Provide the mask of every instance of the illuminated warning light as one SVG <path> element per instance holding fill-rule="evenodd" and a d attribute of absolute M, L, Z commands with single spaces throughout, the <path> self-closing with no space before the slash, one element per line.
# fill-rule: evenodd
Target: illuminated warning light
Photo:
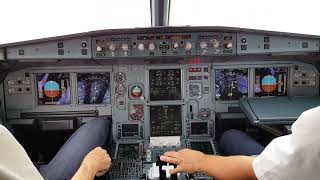
<path fill-rule="evenodd" d="M 265 76 L 262 80 L 261 85 L 263 91 L 269 93 L 275 91 L 277 87 L 277 81 L 275 77 L 270 75 Z"/>
<path fill-rule="evenodd" d="M 54 81 L 49 81 L 45 83 L 44 88 L 44 92 L 45 96 L 52 98 L 58 97 L 60 94 L 60 87 L 58 83 Z"/>
<path fill-rule="evenodd" d="M 188 64 L 201 64 L 201 58 L 199 57 L 194 57 L 196 58 L 191 58 L 188 60 Z"/>
<path fill-rule="evenodd" d="M 142 93 L 142 91 L 141 87 L 137 86 L 133 86 L 131 90 L 131 93 L 132 97 L 136 98 L 141 97 Z"/>

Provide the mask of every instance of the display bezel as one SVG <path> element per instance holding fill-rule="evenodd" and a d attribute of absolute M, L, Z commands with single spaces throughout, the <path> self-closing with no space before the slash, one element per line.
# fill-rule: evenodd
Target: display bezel
<path fill-rule="evenodd" d="M 139 123 L 122 123 L 117 125 L 118 127 L 117 126 L 117 131 L 118 133 L 120 128 L 121 130 L 121 134 L 120 132 L 121 136 L 118 138 L 123 139 L 130 139 L 141 138 L 141 124 Z M 136 136 L 123 136 L 123 125 L 137 125 L 138 129 L 138 135 Z"/>
<path fill-rule="evenodd" d="M 182 105 L 153 105 L 149 106 L 150 109 L 149 110 L 150 128 L 150 136 L 154 137 L 161 136 L 182 136 L 183 134 L 183 109 Z M 160 107 L 163 106 L 174 106 L 181 107 L 178 109 L 180 109 L 179 111 L 180 117 L 179 121 L 180 125 L 180 130 L 179 134 L 163 135 L 155 135 L 153 134 L 152 121 L 153 121 L 152 118 L 152 113 L 151 108 L 154 107 Z"/>
<path fill-rule="evenodd" d="M 253 97 L 262 97 L 260 98 L 267 97 L 284 97 L 288 96 L 288 91 L 289 85 L 288 81 L 290 77 L 290 68 L 287 66 L 268 66 L 266 67 L 257 67 L 253 69 Z M 269 69 L 271 68 L 286 68 L 286 78 L 284 83 L 285 85 L 284 90 L 285 88 L 285 95 L 258 95 L 258 93 L 256 93 L 256 70 L 259 69 Z M 260 78 L 260 84 L 262 80 Z M 278 79 L 276 80 L 278 81 Z M 278 82 L 277 83 L 278 86 Z"/>
<path fill-rule="evenodd" d="M 197 122 L 193 121 L 191 122 L 190 123 L 190 135 L 188 136 L 208 136 L 210 133 L 210 123 L 207 121 L 195 121 Z M 193 134 L 192 131 L 192 124 L 196 124 L 194 123 L 206 123 L 206 133 L 204 134 Z"/>
<path fill-rule="evenodd" d="M 108 71 L 99 71 L 95 72 L 93 71 L 91 72 L 77 72 L 75 73 L 76 81 L 76 91 L 75 89 L 76 93 L 75 95 L 76 97 L 76 104 L 80 106 L 104 106 L 111 105 L 112 103 L 112 82 L 111 84 L 112 78 L 112 73 Z M 108 88 L 110 95 L 110 102 L 108 103 L 104 103 L 96 104 L 98 103 L 93 104 L 89 104 L 79 103 L 79 92 L 78 87 L 79 89 L 78 82 L 79 78 L 78 77 L 79 74 L 96 74 L 94 73 L 103 74 L 109 74 L 109 88 Z"/>
<path fill-rule="evenodd" d="M 227 68 L 214 68 L 212 74 L 213 72 L 213 81 L 214 85 L 213 98 L 218 102 L 236 102 L 240 100 L 241 98 L 245 97 L 249 97 L 250 93 L 250 69 L 247 67 L 241 67 L 237 68 L 233 67 L 229 67 Z M 228 70 L 232 71 L 237 70 L 246 70 L 247 72 L 246 76 L 247 78 L 247 84 L 246 82 L 247 87 L 247 91 L 246 95 L 244 94 L 241 95 L 243 96 L 236 99 L 223 99 L 217 98 L 217 87 L 216 89 L 217 83 L 217 78 L 216 74 L 218 70 Z"/>
<path fill-rule="evenodd" d="M 180 68 L 171 68 L 173 69 L 167 68 L 151 68 L 147 70 L 148 77 L 147 75 L 148 79 L 147 81 L 148 83 L 148 98 L 150 101 L 151 102 L 157 102 L 174 101 L 181 101 L 183 99 L 184 95 L 183 90 L 184 92 L 183 83 L 184 79 L 183 78 L 183 70 Z M 150 75 L 150 71 L 159 71 L 157 70 L 161 71 L 168 70 L 179 70 L 180 72 L 180 98 L 178 99 L 165 99 L 157 100 L 151 99 L 151 82 L 150 84 L 151 79 Z"/>
<path fill-rule="evenodd" d="M 69 72 L 61 71 L 63 72 L 58 71 L 54 71 L 52 72 L 35 72 L 33 73 L 34 77 L 35 86 L 36 90 L 35 97 L 35 105 L 39 107 L 52 106 L 69 106 L 73 104 L 73 86 L 72 82 L 71 73 Z M 65 104 L 39 104 L 39 94 L 38 79 L 38 75 L 42 75 L 44 74 L 67 74 L 68 76 L 69 83 L 70 95 L 70 102 Z"/>

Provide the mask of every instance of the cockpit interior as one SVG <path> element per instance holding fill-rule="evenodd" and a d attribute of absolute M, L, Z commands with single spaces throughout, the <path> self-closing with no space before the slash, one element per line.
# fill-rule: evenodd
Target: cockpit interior
<path fill-rule="evenodd" d="M 48 163 L 70 136 L 80 127 L 95 118 L 99 117 L 111 122 L 110 133 L 111 145 L 107 148 L 112 157 L 112 166 L 106 178 L 115 179 L 158 179 L 148 177 L 148 172 L 163 153 L 169 150 L 188 148 L 215 155 L 225 154 L 220 148 L 219 140 L 223 133 L 230 129 L 237 129 L 246 133 L 265 147 L 276 137 L 291 134 L 291 126 L 302 112 L 320 105 L 319 89 L 320 47 L 320 36 L 230 27 L 204 26 L 191 26 L 173 27 L 168 25 L 170 6 L 170 0 L 159 1 L 151 0 L 152 27 L 138 28 L 100 30 L 0 45 L 0 123 L 8 128 L 26 151 L 34 164 L 38 166 Z M 193 174 L 193 179 L 213 179 L 203 174 Z M 171 178 L 187 179 L 187 175 Z"/>

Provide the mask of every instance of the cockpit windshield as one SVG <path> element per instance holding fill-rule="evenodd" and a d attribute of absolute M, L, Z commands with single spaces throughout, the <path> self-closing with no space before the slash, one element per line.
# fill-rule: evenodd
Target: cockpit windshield
<path fill-rule="evenodd" d="M 0 44 L 70 34 L 78 33 L 103 29 L 112 29 L 142 27 L 151 27 L 150 0 L 140 0 L 136 1 L 128 0 L 96 0 L 92 1 L 84 0 L 58 0 L 46 2 L 39 0 L 18 1 L 6 0 L 1 2 L 0 16 L 3 25 L 0 29 Z M 319 35 L 320 33 L 320 26 L 312 20 L 320 15 L 318 14 L 319 3 L 317 0 L 309 0 L 304 2 L 296 0 L 287 1 L 271 0 L 266 1 L 244 0 L 240 1 L 236 0 L 230 0 L 226 1 L 218 0 L 171 0 L 170 11 L 169 26 L 224 26 L 245 28 L 297 33 Z"/>

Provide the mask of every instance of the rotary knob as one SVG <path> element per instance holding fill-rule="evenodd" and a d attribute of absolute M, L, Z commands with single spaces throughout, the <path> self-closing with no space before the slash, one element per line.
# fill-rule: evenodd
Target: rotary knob
<path fill-rule="evenodd" d="M 122 48 L 124 51 L 128 51 L 129 47 L 128 44 L 122 44 Z"/>
<path fill-rule="evenodd" d="M 141 51 L 143 51 L 145 47 L 144 48 L 144 44 L 141 43 L 138 45 L 138 49 Z"/>
<path fill-rule="evenodd" d="M 228 49 L 232 48 L 233 44 L 230 42 L 226 44 L 226 48 Z"/>
<path fill-rule="evenodd" d="M 116 47 L 115 44 L 110 44 L 109 47 L 110 51 L 115 51 Z"/>
<path fill-rule="evenodd" d="M 148 49 L 152 51 L 155 50 L 155 44 L 154 43 L 150 43 L 148 48 L 150 48 Z"/>
<path fill-rule="evenodd" d="M 96 52 L 102 52 L 103 48 L 101 46 L 97 46 L 96 50 L 98 51 Z"/>
<path fill-rule="evenodd" d="M 27 80 L 23 80 L 22 83 L 25 84 L 31 84 L 30 80 L 26 79 Z"/>
<path fill-rule="evenodd" d="M 187 42 L 185 46 L 186 51 L 187 50 L 190 50 L 192 48 L 192 44 L 189 42 Z"/>
<path fill-rule="evenodd" d="M 179 45 L 176 41 L 173 45 L 173 48 L 176 49 L 180 46 Z"/>
<path fill-rule="evenodd" d="M 213 48 L 219 48 L 219 42 L 216 40 L 215 39 L 212 43 Z"/>
<path fill-rule="evenodd" d="M 204 49 L 207 47 L 207 43 L 205 42 L 200 42 L 200 46 L 203 50 Z"/>

